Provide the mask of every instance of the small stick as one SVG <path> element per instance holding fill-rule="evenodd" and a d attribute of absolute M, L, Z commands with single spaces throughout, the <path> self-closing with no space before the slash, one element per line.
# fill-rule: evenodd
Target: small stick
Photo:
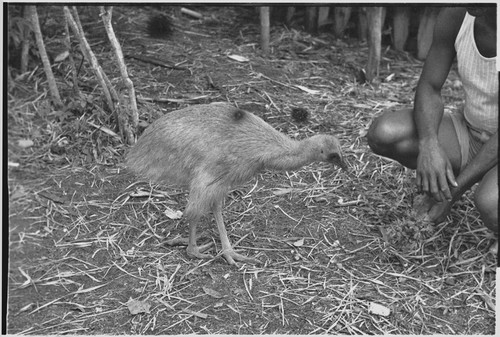
<path fill-rule="evenodd" d="M 200 13 L 186 8 L 181 8 L 181 13 L 191 16 L 198 19 L 202 19 L 203 17 L 204 16 Z"/>
<path fill-rule="evenodd" d="M 205 34 L 196 32 L 188 31 L 183 31 L 184 33 L 198 36 L 207 37 L 212 37 L 209 35 Z"/>
<path fill-rule="evenodd" d="M 248 233 L 242 237 L 236 242 L 233 244 L 233 248 L 235 247 L 249 235 L 251 233 Z"/>
<path fill-rule="evenodd" d="M 89 121 L 87 121 L 88 124 L 93 127 L 109 135 L 118 139 L 121 137 L 114 132 L 108 128 L 104 126 L 99 126 Z"/>
<path fill-rule="evenodd" d="M 193 315 L 200 318 L 204 319 L 208 318 L 208 315 L 204 313 L 198 312 L 196 312 L 192 310 L 185 308 L 187 309 L 182 309 L 182 311 L 191 315 Z"/>
<path fill-rule="evenodd" d="M 279 108 L 278 108 L 274 102 L 268 94 L 269 93 L 265 92 L 264 93 L 267 97 L 272 105 L 275 107 L 278 112 L 281 112 Z"/>
<path fill-rule="evenodd" d="M 171 103 L 181 103 L 190 102 L 196 100 L 204 99 L 206 98 L 210 98 L 210 96 L 208 95 L 201 95 L 203 96 L 199 96 L 190 98 L 182 99 L 158 98 L 138 97 L 139 102 L 140 101 L 147 102 L 153 102 L 166 103 L 164 102 Z"/>
<path fill-rule="evenodd" d="M 174 65 L 169 65 L 162 61 L 158 60 L 157 59 L 141 55 L 137 56 L 133 55 L 126 54 L 128 55 L 124 55 L 124 57 L 130 59 L 135 59 L 144 62 L 163 67 L 172 69 L 181 70 L 187 70 L 189 69 L 185 67 L 181 67 Z"/>

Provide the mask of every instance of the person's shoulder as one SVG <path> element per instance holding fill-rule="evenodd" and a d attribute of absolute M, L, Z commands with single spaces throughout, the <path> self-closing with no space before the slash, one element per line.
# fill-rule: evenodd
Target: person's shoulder
<path fill-rule="evenodd" d="M 465 7 L 445 7 L 440 11 L 439 16 L 439 21 L 441 24 L 445 24 L 450 26 L 450 28 L 453 27 L 453 28 L 460 27 L 462 23 L 466 13 L 467 12 Z"/>
<path fill-rule="evenodd" d="M 445 7 L 440 10 L 439 15 L 437 19 L 436 26 L 436 32 L 446 38 L 453 38 L 453 42 L 459 31 L 466 13 L 466 8 L 462 7 Z"/>

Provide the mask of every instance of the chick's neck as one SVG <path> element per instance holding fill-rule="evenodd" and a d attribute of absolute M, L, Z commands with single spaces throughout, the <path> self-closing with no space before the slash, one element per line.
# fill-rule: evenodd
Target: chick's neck
<path fill-rule="evenodd" d="M 316 151 L 315 151 L 313 142 L 309 139 L 299 141 L 288 139 L 285 143 L 279 144 L 281 146 L 270 149 L 266 154 L 263 161 L 265 169 L 276 170 L 280 170 L 284 171 L 289 170 L 294 170 L 311 163 L 317 159 L 315 155 Z"/>

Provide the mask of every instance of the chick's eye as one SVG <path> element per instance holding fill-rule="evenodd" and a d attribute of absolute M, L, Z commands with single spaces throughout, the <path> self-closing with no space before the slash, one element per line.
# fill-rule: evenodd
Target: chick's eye
<path fill-rule="evenodd" d="M 339 154 L 335 153 L 332 153 L 328 155 L 328 159 L 331 160 L 336 160 L 340 158 Z"/>

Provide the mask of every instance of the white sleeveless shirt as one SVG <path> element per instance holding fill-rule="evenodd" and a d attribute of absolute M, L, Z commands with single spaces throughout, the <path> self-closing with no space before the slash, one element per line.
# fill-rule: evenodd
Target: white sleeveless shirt
<path fill-rule="evenodd" d="M 496 57 L 488 58 L 481 56 L 474 39 L 474 24 L 475 18 L 467 13 L 466 14 L 460 29 L 455 41 L 455 48 L 457 52 L 458 70 L 462 82 L 465 93 L 464 117 L 472 129 L 481 132 L 485 132 L 489 137 L 498 130 L 498 93 L 499 89 L 498 74 L 496 70 Z"/>

